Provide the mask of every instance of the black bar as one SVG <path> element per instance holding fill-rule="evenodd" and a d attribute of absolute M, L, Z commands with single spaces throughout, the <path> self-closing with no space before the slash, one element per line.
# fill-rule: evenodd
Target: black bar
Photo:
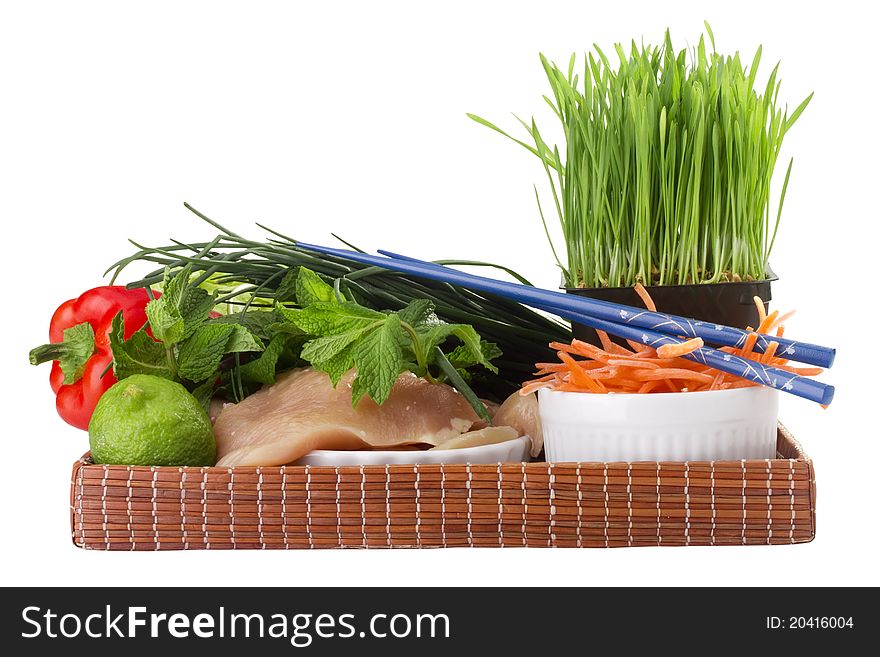
<path fill-rule="evenodd" d="M 501 589 L 425 588 L 134 588 L 22 588 L 5 590 L 2 605 L 2 646 L 12 646 L 16 655 L 28 649 L 82 650 L 89 655 L 118 655 L 130 648 L 162 650 L 166 654 L 193 654 L 193 649 L 211 650 L 210 654 L 249 654 L 241 650 L 258 650 L 260 655 L 288 654 L 302 650 L 314 655 L 367 654 L 395 655 L 470 654 L 489 648 L 490 655 L 545 655 L 592 654 L 604 646 L 625 655 L 645 648 L 661 654 L 711 654 L 742 650 L 755 655 L 777 649 L 791 655 L 798 648 L 846 650 L 878 635 L 877 609 L 870 590 L 802 588 L 797 589 L 635 588 L 509 588 Z M 102 637 L 89 638 L 87 630 Z M 154 621 L 156 637 L 150 636 Z"/>

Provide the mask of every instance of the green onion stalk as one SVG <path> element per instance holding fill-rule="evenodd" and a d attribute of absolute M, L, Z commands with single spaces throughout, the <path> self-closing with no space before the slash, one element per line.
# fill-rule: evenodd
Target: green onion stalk
<path fill-rule="evenodd" d="M 187 204 L 187 209 L 221 232 L 208 241 L 191 243 L 174 240 L 167 246 L 150 247 L 131 241 L 137 251 L 110 266 L 106 272 L 116 281 L 127 267 L 136 262 L 154 263 L 157 267 L 141 278 L 128 283 L 128 288 L 149 287 L 161 283 L 166 269 L 174 271 L 190 265 L 195 275 L 193 284 L 209 285 L 219 291 L 217 301 L 238 308 L 272 307 L 275 303 L 278 287 L 287 272 L 300 266 L 309 268 L 332 282 L 337 291 L 365 306 L 378 310 L 399 311 L 415 298 L 431 300 L 439 319 L 445 322 L 471 324 L 485 341 L 496 343 L 503 355 L 493 363 L 499 368 L 498 376 L 487 372 L 473 375 L 470 385 L 479 394 L 491 399 L 501 399 L 530 377 L 535 363 L 549 360 L 556 354 L 547 344 L 552 341 L 571 341 L 571 332 L 567 324 L 511 300 L 449 284 L 432 281 L 368 266 L 340 257 L 320 255 L 298 247 L 296 239 L 257 223 L 269 236 L 262 241 L 248 239 L 224 227 Z M 531 284 L 513 270 L 489 263 L 459 260 L 441 260 L 441 264 L 478 266 L 496 268 L 526 284 Z"/>

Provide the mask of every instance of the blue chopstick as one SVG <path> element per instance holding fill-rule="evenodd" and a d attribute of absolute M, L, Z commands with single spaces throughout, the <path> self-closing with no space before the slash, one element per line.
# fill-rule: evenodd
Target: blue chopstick
<path fill-rule="evenodd" d="M 682 343 L 681 339 L 656 331 L 656 327 L 640 327 L 634 323 L 625 324 L 561 307 L 555 297 L 559 296 L 573 300 L 586 300 L 558 293 L 476 276 L 431 263 L 423 263 L 410 258 L 396 259 L 298 242 L 299 247 L 320 253 L 342 257 L 359 262 L 426 278 L 460 285 L 510 298 L 621 337 L 652 346 Z M 771 367 L 721 351 L 703 347 L 684 357 L 718 370 L 825 405 L 833 399 L 834 387 L 781 369 Z M 680 329 L 679 323 L 668 317 L 663 326 L 669 326 L 671 320 Z M 693 320 L 684 320 L 685 325 L 693 327 Z M 617 309 L 627 308 L 601 302 Z"/>
<path fill-rule="evenodd" d="M 754 361 L 713 349 L 704 347 L 681 357 L 707 366 L 730 373 L 768 387 L 777 388 L 803 398 L 825 405 L 831 404 L 834 394 L 834 387 L 784 370 L 763 365 Z M 565 318 L 620 337 L 656 348 L 666 344 L 681 344 L 684 340 L 653 330 L 603 320 L 590 316 L 572 312 L 566 308 L 555 307 L 551 304 L 535 304 L 536 308 L 557 314 Z M 423 263 L 415 259 L 384 251 L 379 252 L 396 259 L 447 269 L 443 266 L 432 263 Z"/>
<path fill-rule="evenodd" d="M 569 295 L 464 273 L 444 266 L 379 249 L 380 254 L 396 260 L 408 262 L 435 269 L 438 273 L 435 279 L 456 282 L 450 279 L 440 277 L 451 271 L 468 279 L 469 283 L 459 283 L 511 298 L 528 305 L 541 304 L 543 310 L 558 314 L 563 311 L 589 315 L 617 323 L 623 323 L 663 333 L 671 332 L 688 338 L 699 337 L 709 344 L 741 348 L 750 333 L 741 329 L 638 308 L 599 300 Z M 778 343 L 778 355 L 797 362 L 823 367 L 831 367 L 836 354 L 836 349 L 758 333 L 754 350 L 762 354 L 772 341 Z"/>
<path fill-rule="evenodd" d="M 703 347 L 681 357 L 734 375 L 768 387 L 775 388 L 826 406 L 831 403 L 835 390 L 833 386 L 777 368 L 766 366 L 757 362 L 714 349 Z M 569 319 L 623 338 L 657 348 L 665 344 L 681 344 L 683 340 L 655 331 L 607 321 L 590 316 L 535 306 Z"/>

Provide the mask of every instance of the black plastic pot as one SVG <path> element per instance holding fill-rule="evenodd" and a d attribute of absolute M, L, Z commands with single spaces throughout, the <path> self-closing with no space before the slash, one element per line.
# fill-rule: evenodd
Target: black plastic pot
<path fill-rule="evenodd" d="M 771 299 L 771 283 L 778 279 L 772 272 L 768 272 L 769 278 L 759 281 L 730 282 L 707 284 L 652 286 L 646 288 L 657 306 L 658 311 L 739 328 L 758 327 L 759 317 L 754 301 L 755 296 L 761 297 L 767 310 Z M 643 304 L 632 287 L 614 288 L 566 288 L 567 293 L 642 308 Z M 598 345 L 598 337 L 593 329 L 582 324 L 572 323 L 573 337 Z"/>

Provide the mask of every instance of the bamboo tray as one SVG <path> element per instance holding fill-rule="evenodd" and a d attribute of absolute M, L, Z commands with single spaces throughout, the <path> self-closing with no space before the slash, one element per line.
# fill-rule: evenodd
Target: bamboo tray
<path fill-rule="evenodd" d="M 73 466 L 71 489 L 72 542 L 84 549 L 108 550 L 493 547 L 593 547 L 784 544 L 810 542 L 815 536 L 815 482 L 813 464 L 783 425 L 779 426 L 776 459 L 746 461 L 524 464 L 333 467 L 288 466 L 284 467 L 194 468 L 94 465 L 86 455 Z"/>

